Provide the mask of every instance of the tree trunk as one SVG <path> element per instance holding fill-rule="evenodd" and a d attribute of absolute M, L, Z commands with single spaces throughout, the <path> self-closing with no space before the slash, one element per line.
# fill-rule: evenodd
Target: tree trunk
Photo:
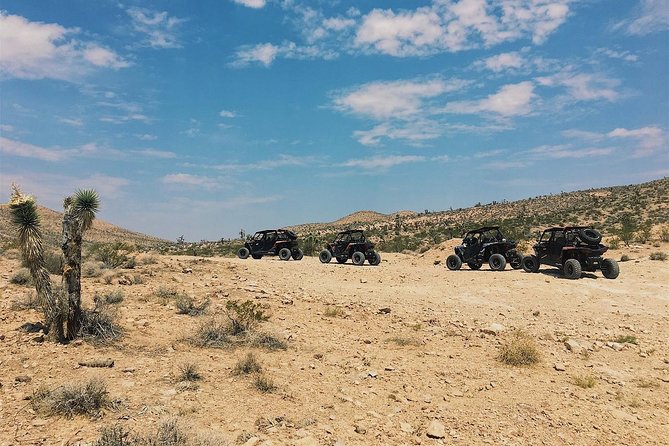
<path fill-rule="evenodd" d="M 38 299 L 44 315 L 46 332 L 48 339 L 59 342 L 63 342 L 65 340 L 63 323 L 64 315 L 62 302 L 59 293 L 54 294 L 51 285 L 50 276 L 44 265 L 40 255 L 40 260 L 31 264 L 30 267 L 31 275 L 34 279 Z"/>
<path fill-rule="evenodd" d="M 79 332 L 81 321 L 81 250 L 83 230 L 81 223 L 74 213 L 72 204 L 69 198 L 64 201 L 64 205 L 62 250 L 64 256 L 63 273 L 64 289 L 67 294 L 67 339 L 74 339 Z"/>

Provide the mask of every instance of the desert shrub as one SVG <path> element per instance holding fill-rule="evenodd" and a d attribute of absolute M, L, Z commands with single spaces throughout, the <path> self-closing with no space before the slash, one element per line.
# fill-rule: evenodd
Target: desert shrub
<path fill-rule="evenodd" d="M 105 382 L 93 379 L 85 383 L 77 383 L 65 385 L 52 390 L 41 388 L 31 396 L 31 405 L 36 412 L 48 415 L 58 415 L 70 418 L 76 415 L 96 415 L 102 409 L 110 404 L 108 393 Z"/>
<path fill-rule="evenodd" d="M 122 302 L 124 299 L 124 294 L 122 290 L 118 289 L 118 290 L 113 291 L 100 295 L 96 294 L 94 297 L 94 302 L 102 301 L 106 304 L 116 304 Z"/>
<path fill-rule="evenodd" d="M 233 374 L 237 375 L 246 374 L 244 375 L 261 372 L 262 368 L 261 365 L 253 353 L 249 352 L 244 358 L 238 361 L 233 370 Z"/>
<path fill-rule="evenodd" d="M 128 258 L 128 260 L 122 264 L 122 268 L 127 269 L 133 269 L 135 268 L 137 264 L 135 259 L 133 258 Z"/>
<path fill-rule="evenodd" d="M 101 262 L 87 261 L 82 264 L 82 268 L 81 272 L 83 277 L 85 278 L 100 277 L 102 274 Z"/>
<path fill-rule="evenodd" d="M 626 262 L 631 260 L 631 259 L 628 254 L 623 254 L 620 259 L 620 262 Z"/>
<path fill-rule="evenodd" d="M 628 343 L 636 345 L 638 345 L 638 340 L 636 336 L 630 335 L 620 335 L 613 339 L 614 342 L 621 343 Z"/>
<path fill-rule="evenodd" d="M 333 306 L 327 306 L 324 312 L 324 316 L 332 318 L 337 317 L 344 317 L 345 313 L 343 309 L 339 307 Z"/>
<path fill-rule="evenodd" d="M 497 358 L 499 361 L 508 365 L 519 366 L 532 365 L 538 363 L 540 359 L 540 354 L 537 346 L 534 340 L 526 333 L 518 330 L 510 334 L 510 339 L 502 346 Z"/>
<path fill-rule="evenodd" d="M 175 298 L 179 296 L 179 292 L 176 289 L 162 285 L 160 285 L 157 290 L 153 293 L 158 297 L 164 299 L 171 299 Z"/>
<path fill-rule="evenodd" d="M 652 260 L 656 260 L 663 261 L 667 260 L 668 256 L 666 253 L 662 252 L 654 252 L 649 255 L 649 259 Z"/>
<path fill-rule="evenodd" d="M 608 240 L 608 245 L 610 249 L 619 249 L 621 241 L 622 240 L 618 237 L 612 237 L 612 238 Z"/>
<path fill-rule="evenodd" d="M 129 261 L 130 259 L 127 254 L 129 248 L 121 243 L 116 243 L 112 244 L 95 244 L 91 249 L 91 253 L 95 258 L 103 263 L 106 268 L 112 269 L 117 268 Z"/>
<path fill-rule="evenodd" d="M 30 290 L 32 291 L 27 292 L 22 296 L 12 302 L 11 307 L 12 310 L 26 310 L 30 309 L 37 310 L 41 309 L 40 303 L 34 290 Z"/>
<path fill-rule="evenodd" d="M 665 242 L 669 242 L 669 227 L 665 227 L 667 226 L 661 228 L 658 235 L 659 235 L 659 237 L 660 241 Z"/>
<path fill-rule="evenodd" d="M 182 382 L 193 382 L 201 380 L 203 378 L 199 372 L 198 367 L 195 363 L 185 363 L 180 366 L 180 372 L 178 380 Z"/>
<path fill-rule="evenodd" d="M 175 305 L 176 304 L 178 314 L 185 314 L 193 316 L 197 316 L 201 315 L 205 313 L 210 304 L 210 300 L 208 298 L 198 305 L 196 305 L 193 298 L 185 294 L 181 294 L 176 297 Z"/>
<path fill-rule="evenodd" d="M 231 335 L 237 335 L 249 331 L 256 327 L 261 322 L 266 321 L 270 318 L 265 313 L 261 305 L 249 300 L 240 303 L 238 300 L 231 300 L 226 303 L 226 315 L 230 321 L 232 330 Z"/>
<path fill-rule="evenodd" d="M 596 380 L 593 376 L 587 375 L 576 375 L 572 377 L 572 382 L 579 387 L 584 388 L 593 388 L 596 384 Z"/>
<path fill-rule="evenodd" d="M 62 269 L 63 261 L 61 253 L 53 251 L 45 251 L 44 254 L 45 267 L 49 272 L 50 274 L 59 275 L 62 273 Z"/>
<path fill-rule="evenodd" d="M 10 278 L 10 282 L 14 284 L 21 285 L 30 285 L 32 282 L 32 277 L 29 270 L 25 268 L 23 268 L 18 271 Z"/>
<path fill-rule="evenodd" d="M 137 260 L 139 264 L 144 265 L 158 264 L 158 256 L 153 254 L 145 254 L 138 256 Z"/>
<path fill-rule="evenodd" d="M 102 428 L 100 432 L 100 438 L 92 446 L 132 446 L 136 444 L 136 441 L 131 437 L 132 433 L 130 431 L 126 430 L 120 425 L 115 425 L 111 426 L 107 426 Z"/>
<path fill-rule="evenodd" d="M 254 381 L 254 387 L 258 390 L 263 393 L 270 393 L 276 390 L 277 388 L 272 379 L 262 374 L 258 374 Z"/>
<path fill-rule="evenodd" d="M 194 335 L 190 338 L 190 342 L 195 345 L 202 347 L 225 348 L 231 346 L 233 341 L 231 338 L 231 332 L 230 324 L 226 321 L 222 321 L 218 319 L 209 319 L 211 320 L 204 321 L 197 329 Z"/>
<path fill-rule="evenodd" d="M 287 343 L 276 336 L 272 334 L 268 333 L 260 333 L 252 337 L 251 344 L 255 347 L 264 348 L 270 350 L 286 350 L 288 347 Z"/>
<path fill-rule="evenodd" d="M 213 435 L 194 435 L 181 427 L 177 419 L 170 419 L 161 422 L 156 431 L 144 436 L 135 435 L 130 431 L 125 429 L 120 425 L 115 425 L 102 428 L 100 438 L 92 446 L 228 446 L 229 443 L 221 437 Z"/>
<path fill-rule="evenodd" d="M 103 344 L 115 341 L 122 335 L 122 329 L 117 323 L 117 314 L 105 301 L 97 300 L 93 309 L 82 309 L 81 324 L 79 335 L 95 343 Z"/>
<path fill-rule="evenodd" d="M 184 432 L 176 419 L 170 419 L 161 423 L 155 434 L 144 438 L 141 440 L 141 444 L 148 446 L 187 446 L 189 442 L 188 435 Z"/>

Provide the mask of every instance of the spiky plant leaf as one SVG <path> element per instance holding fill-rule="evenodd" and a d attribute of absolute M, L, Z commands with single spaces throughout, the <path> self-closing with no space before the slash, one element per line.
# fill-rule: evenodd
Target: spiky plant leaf
<path fill-rule="evenodd" d="M 34 198 L 31 196 L 23 195 L 17 187 L 15 187 L 9 203 L 12 224 L 16 227 L 18 234 L 19 244 L 27 260 L 31 261 L 36 258 L 42 252 L 42 246 L 40 226 L 40 220 Z"/>
<path fill-rule="evenodd" d="M 74 210 L 81 222 L 83 231 L 89 229 L 92 225 L 96 213 L 99 209 L 100 201 L 98 193 L 92 189 L 80 189 L 73 195 L 74 206 Z"/>

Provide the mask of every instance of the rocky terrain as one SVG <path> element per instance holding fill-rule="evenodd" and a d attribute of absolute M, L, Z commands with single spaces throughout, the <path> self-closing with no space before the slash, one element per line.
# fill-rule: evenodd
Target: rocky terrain
<path fill-rule="evenodd" d="M 318 263 L 317 257 L 285 262 L 270 258 L 260 260 L 214 257 L 139 255 L 134 270 L 110 269 L 101 276 L 82 279 L 85 304 L 90 309 L 94 300 L 108 299 L 124 335 L 117 340 L 101 345 L 83 339 L 62 346 L 45 341 L 39 333 L 29 333 L 21 326 L 41 320 L 41 313 L 30 308 L 31 287 L 11 282 L 21 265 L 14 250 L 5 251 L 0 261 L 0 445 L 94 445 L 103 427 L 116 426 L 137 435 L 152 435 L 165 420 L 175 420 L 194 440 L 188 444 L 299 445 L 663 445 L 669 436 L 669 261 L 649 260 L 653 252 L 669 252 L 669 244 L 637 245 L 610 252 L 612 258 L 628 257 L 617 280 L 605 280 L 600 273 L 586 274 L 579 280 L 566 280 L 549 267 L 534 275 L 510 269 L 495 274 L 487 269 L 448 271 L 442 263 L 458 240 L 450 240 L 422 254 L 382 254 L 383 262 L 377 267 Z M 285 349 L 242 343 L 220 348 L 195 346 L 190 340 L 207 321 L 226 320 L 226 303 L 232 300 L 258 303 L 270 317 L 255 328 L 284 343 Z M 110 404 L 92 414 L 70 417 L 45 413 L 33 404 L 44 391 L 72 383 L 84 383 L 94 377 L 106 386 Z M 502 361 L 505 348 L 521 337 L 539 354 L 537 364 L 510 365 Z M 234 374 L 249 351 L 254 353 L 263 373 Z M 185 297 L 196 303 L 210 301 L 203 315 L 177 314 Z M 197 371 L 201 380 L 185 380 L 185 365 Z"/>

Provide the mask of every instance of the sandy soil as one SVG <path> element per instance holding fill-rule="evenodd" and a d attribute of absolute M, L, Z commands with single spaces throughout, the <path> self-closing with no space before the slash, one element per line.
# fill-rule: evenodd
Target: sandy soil
<path fill-rule="evenodd" d="M 646 246 L 624 250 L 633 260 L 620 264 L 621 276 L 609 281 L 596 272 L 572 282 L 547 269 L 536 275 L 508 269 L 498 273 L 487 270 L 450 272 L 442 265 L 448 250 L 433 250 L 421 255 L 384 254 L 380 267 L 322 264 L 315 258 L 284 262 L 272 258 L 242 260 L 225 258 L 159 257 L 159 262 L 121 273 L 141 275 L 145 283 L 132 285 L 106 284 L 100 279 L 84 279 L 84 296 L 89 306 L 92 295 L 121 289 L 126 299 L 118 305 L 125 336 L 113 346 L 101 347 L 79 342 L 65 346 L 33 341 L 36 335 L 19 329 L 23 323 L 41 320 L 38 311 L 11 309 L 30 288 L 8 283 L 19 267 L 18 261 L 0 258 L 0 420 L 0 445 L 57 444 L 87 444 L 98 438 L 100 427 L 118 423 L 138 433 L 153 431 L 162 420 L 175 416 L 191 431 L 220 435 L 232 444 L 297 445 L 507 444 L 512 445 L 666 445 L 669 432 L 669 261 L 649 261 L 649 252 L 669 250 L 667 245 L 660 248 Z M 154 296 L 160 286 L 173 288 L 197 298 L 211 298 L 210 314 L 223 314 L 226 299 L 250 299 L 269 306 L 272 318 L 261 327 L 289 340 L 287 351 L 268 351 L 254 348 L 212 349 L 194 347 L 185 341 L 208 316 L 177 315 L 174 304 Z M 82 382 L 91 377 L 103 378 L 116 405 L 96 419 L 45 417 L 35 413 L 26 398 L 41 386 L 55 387 L 71 381 Z M 516 327 L 534 337 L 543 357 L 535 367 L 508 367 L 495 358 Z M 277 388 L 273 393 L 261 393 L 252 386 L 252 378 L 232 376 L 232 368 L 249 351 L 254 351 Z M 197 363 L 204 378 L 194 390 L 176 383 L 180 364 Z M 115 367 L 102 369 L 78 366 L 80 359 L 113 358 Z M 429 438 L 426 431 L 434 419 L 444 426 L 443 438 Z M 636 337 L 638 344 L 606 344 L 623 334 Z M 575 377 L 594 377 L 596 385 L 583 389 L 574 383 Z M 491 324 L 504 325 L 498 334 L 485 333 Z M 29 382 L 16 382 L 18 376 L 30 377 Z M 610 257 L 619 258 L 623 251 L 613 251 Z M 571 352 L 564 341 L 576 342 Z"/>

